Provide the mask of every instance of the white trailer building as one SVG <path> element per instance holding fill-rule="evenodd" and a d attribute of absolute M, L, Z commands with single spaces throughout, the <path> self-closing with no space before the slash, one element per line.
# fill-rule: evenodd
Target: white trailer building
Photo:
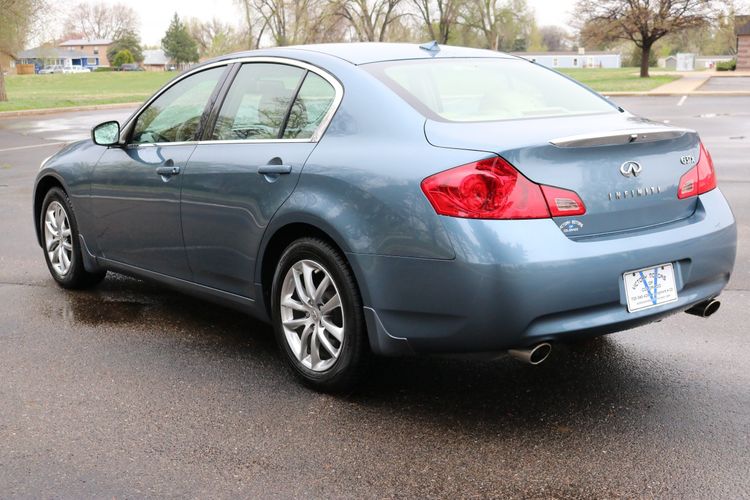
<path fill-rule="evenodd" d="M 533 61 L 550 68 L 620 68 L 622 64 L 620 53 L 612 52 L 593 51 L 589 52 L 582 50 L 577 51 L 557 52 L 515 52 L 514 55 Z"/>

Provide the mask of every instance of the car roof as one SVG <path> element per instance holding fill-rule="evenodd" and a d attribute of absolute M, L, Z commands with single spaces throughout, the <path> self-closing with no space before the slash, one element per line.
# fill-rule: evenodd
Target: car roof
<path fill-rule="evenodd" d="M 257 55 L 268 55 L 289 56 L 290 52 L 297 51 L 312 52 L 335 57 L 356 65 L 395 60 L 444 58 L 493 58 L 516 59 L 514 56 L 496 51 L 443 45 L 437 46 L 439 50 L 429 50 L 423 47 L 430 46 L 432 42 L 427 44 L 389 43 L 369 42 L 359 42 L 355 43 L 336 43 L 300 45 L 235 53 L 219 59 L 250 57 Z"/>

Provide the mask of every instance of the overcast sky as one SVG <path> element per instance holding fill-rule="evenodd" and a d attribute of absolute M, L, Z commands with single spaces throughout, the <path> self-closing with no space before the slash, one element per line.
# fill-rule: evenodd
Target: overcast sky
<path fill-rule="evenodd" d="M 181 18 L 194 17 L 204 20 L 209 20 L 213 17 L 232 24 L 237 24 L 241 18 L 241 12 L 233 0 L 102 0 L 109 4 L 124 3 L 133 7 L 140 16 L 142 43 L 150 45 L 158 45 L 165 32 L 174 13 L 178 12 Z M 536 11 L 538 25 L 555 25 L 567 26 L 572 8 L 575 0 L 527 0 L 529 5 Z M 74 5 L 82 0 L 62 0 L 55 3 L 64 15 L 65 5 Z"/>

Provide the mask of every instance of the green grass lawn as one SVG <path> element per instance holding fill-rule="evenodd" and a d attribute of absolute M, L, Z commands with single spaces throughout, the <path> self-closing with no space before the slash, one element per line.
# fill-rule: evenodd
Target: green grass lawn
<path fill-rule="evenodd" d="M 39 109 L 117 103 L 142 102 L 176 74 L 168 72 L 95 72 L 82 74 L 26 75 L 6 77 L 6 86 L 9 102 L 0 102 L 0 112 L 29 109 Z M 647 91 L 680 77 L 673 75 L 657 75 L 644 80 L 638 77 L 638 68 L 596 69 L 561 69 L 561 71 L 600 92 L 625 91 Z"/>
<path fill-rule="evenodd" d="M 602 68 L 568 69 L 559 69 L 559 71 L 575 79 L 599 92 L 632 91 L 647 91 L 680 78 L 678 75 L 657 75 L 646 78 L 639 78 L 639 68 L 628 68 L 604 69 Z M 663 71 L 652 67 L 651 71 L 655 73 Z"/>
<path fill-rule="evenodd" d="M 144 100 L 177 74 L 173 72 L 94 72 L 81 74 L 23 75 L 5 77 L 8 102 L 0 102 L 0 112 L 5 111 L 66 107 L 116 103 L 139 102 Z"/>

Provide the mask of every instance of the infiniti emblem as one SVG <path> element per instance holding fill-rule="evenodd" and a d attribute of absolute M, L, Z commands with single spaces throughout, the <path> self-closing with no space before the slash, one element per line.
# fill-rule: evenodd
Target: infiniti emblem
<path fill-rule="evenodd" d="M 624 177 L 638 176 L 642 170 L 642 166 L 638 162 L 632 161 L 625 161 L 620 167 L 620 172 Z"/>

